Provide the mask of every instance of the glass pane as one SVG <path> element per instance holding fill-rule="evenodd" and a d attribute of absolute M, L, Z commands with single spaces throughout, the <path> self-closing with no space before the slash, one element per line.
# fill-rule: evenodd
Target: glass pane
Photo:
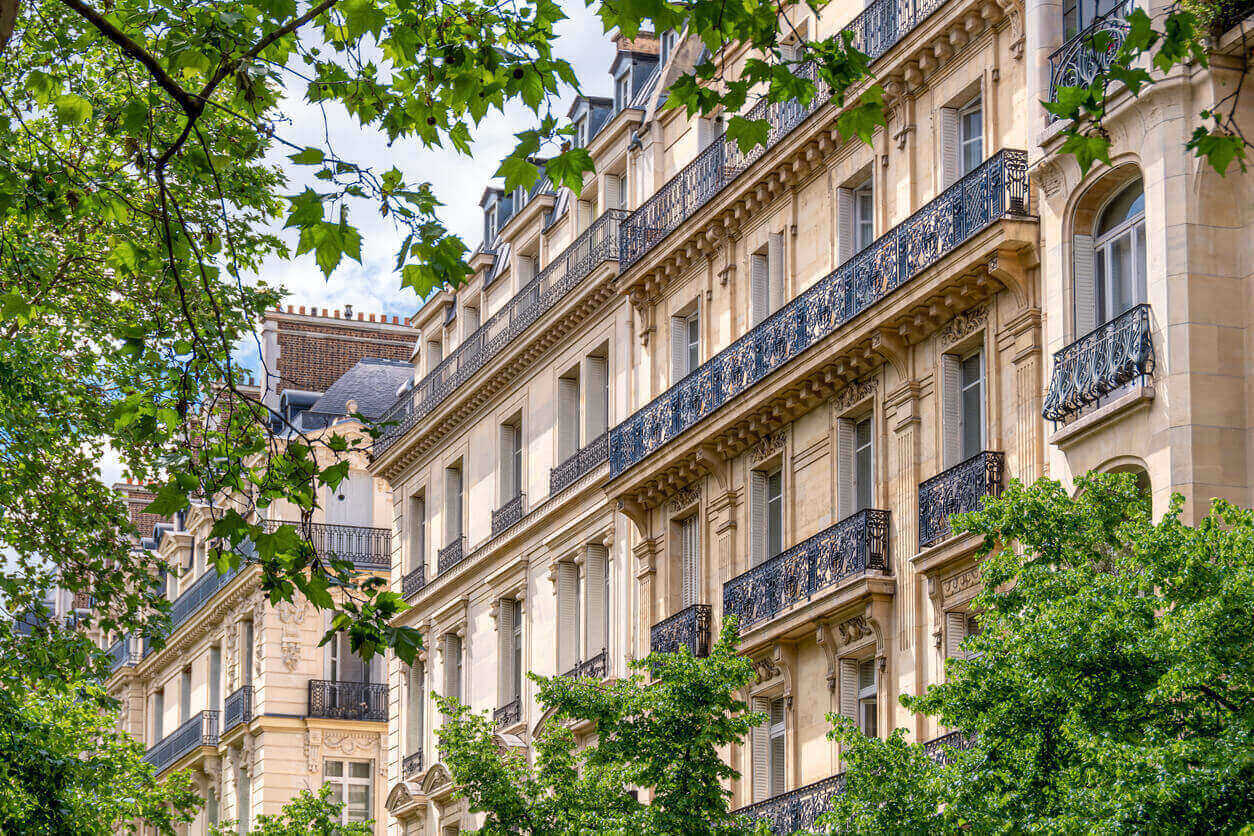
<path fill-rule="evenodd" d="M 349 764 L 349 775 L 353 778 L 359 778 L 370 779 L 370 762 L 353 762 Z"/>
<path fill-rule="evenodd" d="M 875 699 L 868 699 L 860 701 L 861 727 L 862 732 L 869 737 L 873 737 L 877 736 L 877 704 Z"/>
<path fill-rule="evenodd" d="M 352 821 L 365 821 L 371 818 L 370 813 L 370 786 L 358 785 L 350 785 L 348 789 L 347 820 Z"/>
<path fill-rule="evenodd" d="M 1144 200 L 1143 185 L 1141 181 L 1137 180 L 1110 202 L 1103 212 L 1097 228 L 1097 234 L 1101 236 L 1113 230 L 1125 222 L 1144 214 Z"/>
<path fill-rule="evenodd" d="M 982 420 L 981 387 L 977 384 L 962 391 L 962 458 L 965 460 L 979 453 L 982 447 Z"/>
<path fill-rule="evenodd" d="M 343 762 L 337 761 L 326 761 L 324 767 L 324 772 L 327 777 L 343 777 Z"/>
<path fill-rule="evenodd" d="M 1134 273 L 1135 268 L 1132 250 L 1132 234 L 1130 230 L 1112 241 L 1108 249 L 1110 280 L 1111 309 L 1110 313 L 1111 319 L 1132 307 L 1136 281 Z"/>
<path fill-rule="evenodd" d="M 782 475 L 779 471 L 768 476 L 767 495 L 768 499 L 767 530 L 767 545 L 768 557 L 772 557 L 783 552 L 782 539 Z"/>

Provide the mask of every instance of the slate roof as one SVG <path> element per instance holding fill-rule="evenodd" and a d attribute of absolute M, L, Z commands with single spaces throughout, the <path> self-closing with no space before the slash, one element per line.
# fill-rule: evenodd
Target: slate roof
<path fill-rule="evenodd" d="M 358 363 L 336 380 L 308 411 L 308 419 L 316 420 L 323 417 L 328 425 L 332 419 L 346 415 L 348 400 L 357 401 L 357 410 L 368 418 L 378 418 L 395 402 L 397 389 L 414 374 L 411 363 L 363 357 Z M 306 428 L 310 425 L 310 420 L 305 421 Z"/>

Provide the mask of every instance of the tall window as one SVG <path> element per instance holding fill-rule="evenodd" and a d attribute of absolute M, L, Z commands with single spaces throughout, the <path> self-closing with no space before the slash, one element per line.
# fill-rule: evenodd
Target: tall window
<path fill-rule="evenodd" d="M 463 692 L 463 646 L 461 637 L 454 633 L 447 633 L 443 635 L 444 651 L 443 655 L 444 677 L 444 697 L 461 700 Z"/>
<path fill-rule="evenodd" d="M 961 457 L 965 460 L 981 452 L 984 446 L 984 373 L 982 352 L 976 352 L 961 361 L 960 376 L 960 391 L 961 417 L 960 428 L 962 443 Z"/>
<path fill-rule="evenodd" d="M 496 204 L 493 202 L 485 212 L 484 233 L 484 242 L 485 246 L 490 246 L 496 237 L 496 219 L 497 213 Z"/>
<path fill-rule="evenodd" d="M 599 653 L 608 647 L 609 588 L 608 555 L 607 549 L 599 544 L 589 544 L 585 549 L 585 581 L 583 585 L 584 597 L 584 640 L 581 658 L 585 660 Z"/>
<path fill-rule="evenodd" d="M 481 320 L 480 309 L 476 306 L 467 305 L 463 311 L 463 339 L 469 338 L 481 326 Z"/>
<path fill-rule="evenodd" d="M 602 210 L 623 209 L 624 177 L 619 175 L 609 174 L 604 177 L 604 193 L 602 197 Z"/>
<path fill-rule="evenodd" d="M 584 437 L 590 441 L 606 433 L 609 427 L 609 395 L 608 346 L 586 358 L 587 388 L 585 408 L 585 425 Z"/>
<path fill-rule="evenodd" d="M 242 621 L 241 654 L 242 682 L 246 685 L 251 685 L 253 681 L 254 635 L 254 626 L 251 620 Z"/>
<path fill-rule="evenodd" d="M 630 91 L 630 72 L 625 72 L 615 80 L 615 110 L 620 111 L 627 105 L 631 98 Z"/>
<path fill-rule="evenodd" d="M 756 565 L 783 552 L 783 488 L 782 469 L 777 468 L 770 471 L 756 470 L 750 472 L 750 564 Z"/>
<path fill-rule="evenodd" d="M 500 427 L 500 475 L 500 503 L 504 505 L 519 496 L 522 491 L 522 457 L 523 447 L 522 440 L 521 417 L 516 416 Z"/>
<path fill-rule="evenodd" d="M 680 34 L 677 30 L 667 30 L 660 35 L 660 64 L 664 65 L 669 59 L 678 43 Z"/>
<path fill-rule="evenodd" d="M 1109 203 L 1101 215 L 1096 230 L 1096 304 L 1099 323 L 1109 321 L 1144 300 L 1146 281 L 1146 252 L 1143 185 L 1138 181 L 1128 187 Z"/>
<path fill-rule="evenodd" d="M 671 318 L 672 385 L 694 371 L 700 364 L 699 311 L 694 310 Z"/>
<path fill-rule="evenodd" d="M 776 470 L 767 475 L 766 493 L 767 511 L 766 515 L 767 547 L 767 554 L 768 558 L 778 555 L 783 552 L 783 493 L 782 470 Z"/>
<path fill-rule="evenodd" d="M 190 719 L 191 710 L 192 675 L 190 667 L 183 669 L 180 675 L 180 707 L 179 712 L 180 720 L 180 724 L 185 723 Z"/>
<path fill-rule="evenodd" d="M 208 709 L 213 710 L 221 710 L 222 661 L 220 645 L 212 645 L 209 652 L 209 688 Z"/>
<path fill-rule="evenodd" d="M 152 737 L 153 743 L 159 742 L 164 736 L 164 690 L 160 689 L 153 693 L 152 702 L 152 728 L 153 732 Z"/>
<path fill-rule="evenodd" d="M 424 668 L 419 664 L 415 664 L 409 669 L 406 711 L 406 726 L 405 755 L 413 754 L 421 748 L 424 724 L 424 703 L 425 685 Z"/>
<path fill-rule="evenodd" d="M 770 796 L 780 795 L 785 792 L 785 744 L 786 740 L 785 707 L 783 698 L 777 698 L 770 701 L 769 722 L 769 760 Z"/>
<path fill-rule="evenodd" d="M 964 176 L 978 167 L 983 160 L 983 133 L 982 102 L 980 96 L 976 96 L 972 101 L 958 111 L 960 176 Z"/>
<path fill-rule="evenodd" d="M 1069 40 L 1094 21 L 1097 17 L 1106 15 L 1123 5 L 1125 9 L 1131 5 L 1127 0 L 1064 0 L 1064 39 Z"/>
<path fill-rule="evenodd" d="M 876 663 L 874 659 L 861 661 L 858 666 L 858 725 L 862 732 L 869 737 L 877 737 L 877 686 Z"/>
<path fill-rule="evenodd" d="M 413 571 L 424 565 L 427 547 L 427 513 L 425 493 L 420 493 L 411 497 L 410 504 L 411 527 L 408 571 Z"/>
<path fill-rule="evenodd" d="M 576 366 L 558 379 L 558 462 L 564 462 L 576 453 L 580 447 L 580 418 L 579 411 L 580 391 L 579 368 Z"/>
<path fill-rule="evenodd" d="M 427 340 L 427 373 L 429 374 L 437 368 L 443 359 L 443 349 L 442 342 L 438 340 Z"/>
<path fill-rule="evenodd" d="M 516 599 L 501 599 L 498 603 L 498 698 L 500 705 L 504 706 L 521 696 L 521 668 L 522 664 L 521 651 L 521 605 Z"/>
<path fill-rule="evenodd" d="M 681 607 L 687 607 L 699 603 L 699 577 L 698 573 L 699 551 L 698 516 L 694 514 L 679 521 L 679 533 L 681 590 Z"/>
<path fill-rule="evenodd" d="M 373 820 L 371 800 L 372 792 L 372 764 L 368 761 L 327 760 L 324 764 L 324 783 L 331 788 L 332 799 L 343 806 L 340 815 L 340 824 Z"/>
<path fill-rule="evenodd" d="M 784 304 L 783 236 L 782 232 L 770 235 L 768 245 L 750 257 L 750 316 L 751 324 L 756 325 Z"/>
<path fill-rule="evenodd" d="M 869 246 L 874 241 L 874 208 L 872 182 L 868 179 L 864 184 L 853 190 L 854 228 L 854 251 L 857 252 Z"/>
<path fill-rule="evenodd" d="M 854 427 L 854 478 L 855 510 L 861 510 L 872 507 L 873 502 L 873 447 L 872 422 L 869 417 L 857 422 Z"/>
<path fill-rule="evenodd" d="M 571 669 L 578 663 L 580 655 L 579 638 L 580 611 L 579 600 L 579 566 L 572 561 L 562 561 L 556 565 L 556 583 L 558 627 L 557 632 L 557 656 L 559 673 L 563 673 Z"/>
<path fill-rule="evenodd" d="M 445 469 L 445 545 L 451 545 L 462 537 L 463 506 L 463 485 L 461 463 L 459 462 Z"/>
<path fill-rule="evenodd" d="M 753 698 L 753 708 L 767 716 L 765 722 L 753 729 L 751 735 L 753 786 L 754 801 L 762 801 L 786 792 L 786 706 L 784 698 Z"/>
<path fill-rule="evenodd" d="M 513 694 L 515 698 L 521 698 L 522 688 L 523 654 L 522 631 L 522 618 L 521 605 L 520 601 L 514 601 L 511 608 L 513 617 L 512 634 L 512 676 Z"/>

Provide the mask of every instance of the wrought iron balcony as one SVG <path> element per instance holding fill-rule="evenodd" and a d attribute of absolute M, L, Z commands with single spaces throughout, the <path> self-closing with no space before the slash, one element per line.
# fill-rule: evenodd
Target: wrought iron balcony
<path fill-rule="evenodd" d="M 625 270 L 671 233 L 761 157 L 830 100 L 830 89 L 820 81 L 813 99 L 805 104 L 795 100 L 781 103 L 760 102 L 745 115 L 749 119 L 766 119 L 769 127 L 766 143 L 753 149 L 747 154 L 741 153 L 736 142 L 724 139 L 714 141 L 623 222 L 620 264 Z M 853 44 L 873 60 L 878 59 L 943 4 L 943 0 L 874 0 L 843 30 L 853 35 Z M 799 73 L 813 80 L 816 74 L 812 65 L 799 68 Z"/>
<path fill-rule="evenodd" d="M 923 743 L 925 754 L 940 765 L 948 765 L 953 762 L 953 753 L 957 751 L 964 751 L 974 747 L 976 736 L 959 730 L 938 737 Z"/>
<path fill-rule="evenodd" d="M 891 571 L 888 548 L 889 511 L 864 509 L 725 583 L 723 591 L 723 617 L 737 617 L 739 629 L 742 633 L 754 626 L 771 620 L 791 605 L 804 600 L 849 578 L 871 572 L 887 573 Z"/>
<path fill-rule="evenodd" d="M 437 555 L 437 574 L 444 574 L 457 566 L 464 559 L 466 552 L 466 536 L 459 536 L 452 542 L 440 549 Z"/>
<path fill-rule="evenodd" d="M 142 658 L 137 640 L 132 636 L 124 636 L 111 645 L 106 652 L 110 660 L 110 673 L 114 673 L 123 667 L 137 664 Z"/>
<path fill-rule="evenodd" d="M 517 697 L 507 703 L 495 709 L 493 718 L 495 727 L 499 729 L 507 728 L 516 724 L 521 720 L 521 699 Z"/>
<path fill-rule="evenodd" d="M 217 710 L 205 710 L 196 714 L 155 745 L 147 750 L 143 759 L 152 764 L 159 774 L 185 755 L 202 746 L 216 746 L 219 741 L 219 718 Z"/>
<path fill-rule="evenodd" d="M 227 585 L 238 573 L 239 569 L 232 569 L 221 575 L 212 566 L 186 590 L 172 602 L 170 617 L 172 631 L 186 621 L 210 600 L 217 591 Z M 149 652 L 146 648 L 145 655 Z"/>
<path fill-rule="evenodd" d="M 410 778 L 420 773 L 423 768 L 423 750 L 419 747 L 416 751 L 404 757 L 402 761 L 402 778 Z"/>
<path fill-rule="evenodd" d="M 223 721 L 222 730 L 224 734 L 240 723 L 247 723 L 252 719 L 253 703 L 253 686 L 245 685 L 235 691 L 226 698 L 223 708 Z"/>
<path fill-rule="evenodd" d="M 704 657 L 709 654 L 710 644 L 712 612 L 710 605 L 696 604 L 687 607 L 668 618 L 652 626 L 650 632 L 650 650 L 655 653 L 668 653 L 677 651 L 681 647 L 687 647 L 694 657 Z"/>
<path fill-rule="evenodd" d="M 1002 150 L 895 227 L 610 431 L 609 452 L 611 477 L 619 475 L 781 368 L 992 223 L 1006 216 L 1024 216 L 1028 211 L 1027 158 L 1023 151 Z"/>
<path fill-rule="evenodd" d="M 841 773 L 741 808 L 734 812 L 752 822 L 764 821 L 773 834 L 789 834 L 814 830 L 817 819 L 829 809 L 831 797 L 843 791 L 845 776 Z"/>
<path fill-rule="evenodd" d="M 969 512 L 980 508 L 984 497 L 1000 495 L 1004 483 L 1004 453 L 983 451 L 921 483 L 918 490 L 919 546 L 925 548 L 943 540 L 950 535 L 950 518 L 953 514 Z"/>
<path fill-rule="evenodd" d="M 418 594 L 426 586 L 426 579 L 425 564 L 420 564 L 413 570 L 404 576 L 402 580 L 402 597 L 408 601 Z"/>
<path fill-rule="evenodd" d="M 1143 303 L 1127 311 L 1055 353 L 1053 369 L 1049 389 L 1042 412 L 1046 419 L 1056 422 L 1064 421 L 1127 385 L 1138 381 L 1143 385 L 1148 384 L 1155 368 L 1155 356 L 1150 330 L 1150 308 Z"/>
<path fill-rule="evenodd" d="M 374 454 L 380 455 L 390 448 L 413 426 L 446 399 L 453 391 L 477 372 L 577 286 L 601 263 L 618 259 L 619 252 L 619 224 L 629 214 L 623 210 L 609 210 L 600 217 L 502 308 L 473 333 L 434 369 L 384 413 L 379 423 L 394 422 L 373 445 Z"/>
<path fill-rule="evenodd" d="M 1126 18 L 1135 5 L 1131 0 L 1125 0 L 1115 8 L 1095 19 L 1050 56 L 1050 84 L 1048 97 L 1050 102 L 1056 102 L 1060 87 L 1088 87 L 1096 75 L 1108 69 L 1126 38 L 1129 28 Z M 1052 122 L 1055 118 L 1050 114 L 1049 118 Z"/>
<path fill-rule="evenodd" d="M 306 537 L 319 556 L 325 558 L 333 557 L 352 561 L 356 569 L 364 571 L 387 571 L 391 564 L 391 532 L 389 528 L 333 524 L 310 523 L 306 526 L 298 522 L 267 521 L 263 524 L 267 532 L 272 532 L 285 523 L 293 525 L 300 536 Z"/>
<path fill-rule="evenodd" d="M 599 653 L 582 662 L 563 674 L 566 678 L 590 678 L 603 681 L 608 675 L 608 649 L 602 649 Z"/>
<path fill-rule="evenodd" d="M 521 521 L 524 515 L 524 508 L 526 497 L 525 493 L 520 493 L 497 509 L 492 512 L 491 521 L 491 535 L 495 536 Z"/>
<path fill-rule="evenodd" d="M 308 713 L 310 717 L 350 720 L 375 721 L 385 722 L 388 718 L 388 685 L 381 683 L 310 680 L 308 694 Z"/>
<path fill-rule="evenodd" d="M 554 496 L 589 473 L 605 461 L 608 456 L 608 434 L 603 433 L 550 471 L 550 496 Z"/>

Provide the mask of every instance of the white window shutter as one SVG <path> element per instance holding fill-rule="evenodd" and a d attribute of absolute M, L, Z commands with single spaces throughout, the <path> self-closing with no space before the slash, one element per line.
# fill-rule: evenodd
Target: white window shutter
<path fill-rule="evenodd" d="M 753 709 L 766 715 L 764 722 L 752 728 L 751 733 L 753 801 L 763 801 L 770 797 L 770 740 L 769 736 L 770 716 L 770 701 L 763 698 L 753 698 Z"/>
<path fill-rule="evenodd" d="M 445 545 L 449 545 L 461 537 L 462 531 L 462 484 L 461 471 L 456 468 L 448 468 L 446 472 L 446 484 Z"/>
<path fill-rule="evenodd" d="M 840 714 L 856 722 L 858 721 L 859 664 L 857 660 L 851 659 L 839 659 L 840 669 Z"/>
<path fill-rule="evenodd" d="M 520 289 L 530 282 L 535 277 L 535 263 L 533 257 L 524 255 L 518 256 L 518 286 Z"/>
<path fill-rule="evenodd" d="M 590 544 L 586 546 L 585 559 L 585 582 L 584 586 L 585 602 L 584 610 L 586 621 L 585 627 L 587 656 L 590 657 L 607 648 L 606 621 L 608 602 L 606 596 L 607 550 L 602 544 Z"/>
<path fill-rule="evenodd" d="M 750 472 L 750 504 L 749 515 L 750 559 L 751 566 L 757 566 L 766 559 L 767 543 L 767 473 L 755 470 Z"/>
<path fill-rule="evenodd" d="M 698 515 L 692 515 L 681 522 L 681 606 L 687 607 L 698 603 L 698 550 L 699 546 L 698 535 Z"/>
<path fill-rule="evenodd" d="M 513 599 L 500 599 L 498 602 L 497 617 L 498 651 L 498 704 L 503 705 L 513 700 L 517 695 L 513 693 L 514 674 L 513 667 L 515 657 L 514 648 L 514 622 L 515 608 Z"/>
<path fill-rule="evenodd" d="M 784 734 L 772 734 L 770 754 L 771 768 L 771 795 L 781 794 L 785 791 L 786 783 L 786 738 Z M 783 697 L 771 701 L 770 723 L 773 728 L 780 728 L 785 722 L 784 712 L 785 702 Z"/>
<path fill-rule="evenodd" d="M 675 384 L 688 374 L 686 325 L 686 317 L 674 316 L 670 319 L 671 345 L 671 385 Z"/>
<path fill-rule="evenodd" d="M 750 259 L 750 310 L 751 326 L 755 326 L 766 318 L 769 312 L 770 299 L 769 284 L 769 264 L 767 255 L 761 254 L 753 254 Z"/>
<path fill-rule="evenodd" d="M 945 658 L 963 657 L 963 652 L 961 646 L 967 635 L 967 614 L 963 612 L 950 611 L 945 613 Z"/>
<path fill-rule="evenodd" d="M 405 741 L 406 755 L 411 754 L 421 746 L 422 723 L 423 677 L 421 666 L 415 665 L 409 669 L 406 712 L 406 732 Z"/>
<path fill-rule="evenodd" d="M 842 418 L 837 421 L 837 443 L 838 515 L 842 519 L 853 513 L 856 505 L 856 487 L 854 453 L 855 441 L 855 421 Z"/>
<path fill-rule="evenodd" d="M 784 304 L 784 233 L 775 233 L 770 236 L 768 248 L 768 312 L 773 312 L 779 309 Z"/>
<path fill-rule="evenodd" d="M 944 107 L 940 109 L 939 119 L 940 123 L 941 177 L 940 189 L 946 188 L 959 179 L 961 170 L 961 158 L 959 120 L 959 111 L 955 108 Z"/>
<path fill-rule="evenodd" d="M 587 359 L 588 376 L 586 416 L 587 426 L 585 437 L 590 441 L 600 436 L 608 430 L 608 360 L 603 357 L 592 356 Z"/>
<path fill-rule="evenodd" d="M 837 264 L 843 264 L 855 253 L 854 204 L 853 190 L 848 188 L 839 188 L 837 194 Z"/>
<path fill-rule="evenodd" d="M 563 673 L 573 668 L 578 662 L 578 626 L 576 622 L 576 594 L 578 566 L 571 562 L 565 561 L 557 564 L 558 625 L 557 648 L 559 673 Z"/>
<path fill-rule="evenodd" d="M 616 175 L 607 175 L 604 179 L 604 210 L 622 209 L 621 194 L 621 178 Z"/>
<path fill-rule="evenodd" d="M 447 633 L 443 635 L 444 645 L 443 661 L 444 683 L 444 690 L 442 694 L 446 697 L 461 698 L 459 676 L 459 666 L 458 662 L 461 652 L 461 639 L 455 634 Z"/>
<path fill-rule="evenodd" d="M 590 226 L 593 220 L 593 215 L 592 204 L 588 201 L 581 200 L 577 202 L 578 211 L 578 215 L 577 219 L 580 232 Z"/>
<path fill-rule="evenodd" d="M 515 428 L 509 425 L 500 425 L 499 430 L 499 442 L 498 446 L 499 464 L 499 504 L 503 505 L 512 498 L 512 487 L 514 483 L 514 462 Z"/>
<path fill-rule="evenodd" d="M 942 444 L 943 468 L 947 469 L 960 463 L 962 455 L 961 399 L 961 361 L 956 355 L 946 354 L 941 357 L 942 407 L 942 427 L 943 437 Z"/>
<path fill-rule="evenodd" d="M 559 449 L 558 462 L 564 462 L 577 452 L 579 448 L 578 428 L 579 412 L 579 396 L 577 379 L 564 377 L 558 379 L 559 407 Z"/>
<path fill-rule="evenodd" d="M 1093 236 L 1084 234 L 1075 234 L 1073 238 L 1073 276 L 1076 328 L 1075 338 L 1083 337 L 1098 326 L 1096 304 L 1096 256 Z"/>

